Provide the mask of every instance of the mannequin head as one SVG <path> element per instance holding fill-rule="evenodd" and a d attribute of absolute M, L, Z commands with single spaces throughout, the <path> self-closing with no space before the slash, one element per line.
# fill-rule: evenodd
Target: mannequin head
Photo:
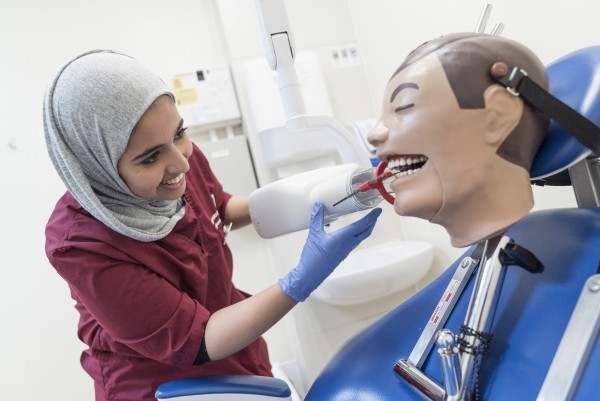
<path fill-rule="evenodd" d="M 399 215 L 420 217 L 444 226 L 450 235 L 453 246 L 466 246 L 500 234 L 526 214 L 533 205 L 529 173 L 529 168 L 546 131 L 547 121 L 517 97 L 510 94 L 490 77 L 491 68 L 499 62 L 521 67 L 541 86 L 547 87 L 547 79 L 544 66 L 533 53 L 523 46 L 508 39 L 483 34 L 464 33 L 444 36 L 425 43 L 412 52 L 394 73 L 386 87 L 380 121 L 369 134 L 369 140 L 377 149 L 377 156 L 388 163 L 391 168 L 408 160 L 413 164 L 413 172 L 396 178 L 390 185 L 396 196 L 394 208 Z"/>

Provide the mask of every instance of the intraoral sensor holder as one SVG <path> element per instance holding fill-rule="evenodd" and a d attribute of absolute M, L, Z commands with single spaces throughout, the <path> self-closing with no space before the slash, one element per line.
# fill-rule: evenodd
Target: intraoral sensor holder
<path fill-rule="evenodd" d="M 359 188 L 346 196 L 332 205 L 334 207 L 344 201 L 361 192 L 364 192 L 368 190 L 377 189 L 380 193 L 383 198 L 391 204 L 395 203 L 394 202 L 394 197 L 390 195 L 383 185 L 383 181 L 388 178 L 392 177 L 394 173 L 385 170 L 388 164 L 382 161 L 377 167 L 375 174 L 376 177 L 361 184 Z"/>

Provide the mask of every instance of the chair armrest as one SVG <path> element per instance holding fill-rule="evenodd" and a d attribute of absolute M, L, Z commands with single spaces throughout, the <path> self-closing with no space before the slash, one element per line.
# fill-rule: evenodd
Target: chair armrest
<path fill-rule="evenodd" d="M 291 391 L 286 383 L 282 380 L 271 377 L 244 375 L 219 375 L 217 376 L 207 376 L 176 380 L 165 383 L 159 386 L 155 394 L 157 400 L 178 399 L 188 401 L 217 401 L 221 400 L 242 401 L 286 401 L 291 400 Z"/>

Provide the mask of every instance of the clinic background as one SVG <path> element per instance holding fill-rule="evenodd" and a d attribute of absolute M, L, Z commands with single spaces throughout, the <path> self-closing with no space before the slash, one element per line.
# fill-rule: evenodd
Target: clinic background
<path fill-rule="evenodd" d="M 76 337 L 77 317 L 67 286 L 48 263 L 44 253 L 44 227 L 51 210 L 64 189 L 46 155 L 41 116 L 44 89 L 59 67 L 76 55 L 93 48 L 109 48 L 133 55 L 170 83 L 175 74 L 216 66 L 229 65 L 242 115 L 233 134 L 247 144 L 256 174 L 242 180 L 250 185 L 245 191 L 269 181 L 270 172 L 256 142 L 243 68 L 247 61 L 264 56 L 253 0 L 140 0 L 118 1 L 57 0 L 53 1 L 0 0 L 0 76 L 2 81 L 0 99 L 0 168 L 4 176 L 0 208 L 3 214 L 0 236 L 0 390 L 4 400 L 93 400 L 93 384 L 79 365 L 79 355 L 84 346 Z M 485 2 L 470 0 L 424 0 L 420 1 L 382 0 L 285 0 L 297 50 L 317 56 L 329 98 L 332 116 L 345 125 L 378 117 L 383 89 L 389 77 L 409 51 L 427 39 L 455 31 L 473 31 Z M 452 248 L 444 230 L 421 220 L 397 217 L 389 205 L 384 205 L 384 215 L 366 246 L 396 238 L 429 241 L 434 245 L 434 260 L 429 274 L 413 288 L 390 297 L 351 307 L 335 306 L 309 300 L 266 334 L 273 362 L 282 363 L 295 377 L 302 392 L 343 341 L 428 283 L 464 251 Z M 487 31 L 498 21 L 506 24 L 503 35 L 528 45 L 546 64 L 580 47 L 598 44 L 600 5 L 592 0 L 557 1 L 553 0 L 498 0 L 494 5 Z M 235 259 L 235 283 L 245 291 L 256 292 L 277 279 L 297 262 L 305 231 L 270 241 L 261 240 L 250 228 L 234 232 L 230 239 Z M 571 188 L 535 188 L 536 209 L 575 206 Z M 357 48 L 357 57 L 348 65 L 336 64 L 331 57 L 331 48 Z M 234 154 L 225 164 L 237 172 Z M 200 135 L 197 142 L 213 141 Z M 247 169 L 239 169 L 239 174 L 248 174 Z"/>

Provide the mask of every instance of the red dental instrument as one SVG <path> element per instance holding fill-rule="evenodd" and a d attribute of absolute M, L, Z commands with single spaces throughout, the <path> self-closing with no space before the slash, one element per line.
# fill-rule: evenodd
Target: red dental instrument
<path fill-rule="evenodd" d="M 388 178 L 394 175 L 394 173 L 385 170 L 387 163 L 382 162 L 377 166 L 376 173 L 376 177 L 361 184 L 359 188 L 346 196 L 342 199 L 333 204 L 334 207 L 344 201 L 352 197 L 361 192 L 373 189 L 377 189 L 385 200 L 392 204 L 394 203 L 394 197 L 389 194 L 383 185 L 383 181 Z"/>

